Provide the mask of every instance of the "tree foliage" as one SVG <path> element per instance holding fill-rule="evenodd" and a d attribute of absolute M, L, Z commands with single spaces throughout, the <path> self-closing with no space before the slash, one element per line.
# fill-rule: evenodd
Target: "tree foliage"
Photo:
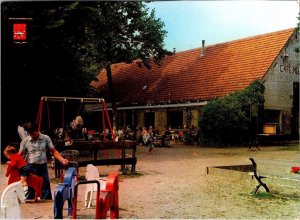
<path fill-rule="evenodd" d="M 143 2 L 99 2 L 97 5 L 97 12 L 101 15 L 96 18 L 95 26 L 91 26 L 90 32 L 95 34 L 96 38 L 96 46 L 98 53 L 98 63 L 100 63 L 102 67 L 106 68 L 110 98 L 109 100 L 112 104 L 114 125 L 116 125 L 116 108 L 114 90 L 111 70 L 110 66 L 114 63 L 125 62 L 129 63 L 138 58 L 142 60 L 145 66 L 151 69 L 150 60 L 154 60 L 157 64 L 164 57 L 167 51 L 163 49 L 163 41 L 167 32 L 163 30 L 164 24 L 160 19 L 156 19 L 154 9 L 148 14 L 148 9 Z"/>
<path fill-rule="evenodd" d="M 83 11 L 78 9 L 79 3 L 43 2 L 23 2 L 13 3 L 7 2 L 1 6 L 5 13 L 2 13 L 2 21 L 6 30 L 11 28 L 9 23 L 7 22 L 8 18 L 25 17 L 34 19 L 31 22 L 29 31 L 31 35 L 30 42 L 26 45 L 16 45 L 11 43 L 11 36 L 6 36 L 6 43 L 4 46 L 4 52 L 5 58 L 10 66 L 5 67 L 5 73 L 10 72 L 14 75 L 18 74 L 17 69 L 27 76 L 24 80 L 29 82 L 30 87 L 35 87 L 34 91 L 30 92 L 39 93 L 45 95 L 72 95 L 87 94 L 90 80 L 94 77 L 92 71 L 85 71 L 87 64 L 93 63 L 91 58 L 83 60 L 79 51 L 78 44 L 83 46 L 87 44 L 86 36 L 84 34 L 84 24 L 85 20 Z M 10 68 L 13 59 L 16 69 Z M 88 68 L 92 68 L 91 64 Z M 15 56 L 17 52 L 18 56 Z"/>
<path fill-rule="evenodd" d="M 89 84 L 103 68 L 110 69 L 110 64 L 121 62 L 129 62 L 140 57 L 147 66 L 149 59 L 153 59 L 158 62 L 166 52 L 163 48 L 163 40 L 166 33 L 163 29 L 164 23 L 155 17 L 155 12 L 148 10 L 144 2 L 102 1 L 68 1 L 32 2 L 1 2 L 1 33 L 10 33 L 11 25 L 8 18 L 32 18 L 30 25 L 30 42 L 26 44 L 12 44 L 12 35 L 2 34 L 2 59 L 2 88 L 2 115 L 5 115 L 4 124 L 12 123 L 12 127 L 8 133 L 15 133 L 15 120 L 34 118 L 36 114 L 40 96 L 89 96 L 93 94 Z M 113 89 L 111 74 L 108 70 L 109 86 Z"/>
<path fill-rule="evenodd" d="M 207 104 L 203 109 L 203 111 L 199 119 L 199 123 L 201 128 L 202 134 L 202 139 L 204 144 L 211 145 L 225 145 L 238 144 L 242 141 L 245 136 L 249 136 L 251 133 L 250 116 L 250 112 L 251 106 L 257 106 L 260 110 L 264 104 L 264 86 L 260 81 L 256 80 L 243 90 L 241 91 L 237 91 L 227 96 L 222 99 L 212 101 Z"/>
<path fill-rule="evenodd" d="M 102 63 L 104 68 L 108 63 L 131 62 L 135 59 L 140 58 L 145 61 L 153 58 L 158 61 L 163 58 L 165 51 L 163 48 L 163 40 L 166 33 L 163 29 L 164 24 L 160 19 L 156 19 L 154 9 L 149 13 L 147 8 L 143 2 L 97 2 L 97 12 L 101 15 L 97 17 L 94 25 L 90 27 L 90 32 L 96 36 L 96 46 L 99 57 L 98 56 L 98 61 Z"/>

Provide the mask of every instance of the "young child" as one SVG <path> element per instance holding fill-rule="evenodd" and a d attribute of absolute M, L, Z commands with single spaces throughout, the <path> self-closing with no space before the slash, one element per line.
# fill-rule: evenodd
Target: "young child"
<path fill-rule="evenodd" d="M 151 154 L 153 154 L 153 151 L 152 153 L 154 146 L 153 141 L 154 143 L 154 137 L 152 131 L 150 134 L 150 132 L 146 134 L 146 144 L 148 148 L 148 155 Z"/>
<path fill-rule="evenodd" d="M 71 146 L 73 143 L 73 141 L 69 135 L 68 132 L 65 132 L 65 134 L 64 141 L 66 146 Z"/>
<path fill-rule="evenodd" d="M 27 198 L 28 190 L 27 178 L 30 173 L 34 172 L 32 167 L 18 154 L 16 148 L 13 146 L 8 145 L 5 149 L 4 152 L 5 157 L 9 160 L 6 172 L 6 176 L 7 178 L 10 174 L 11 169 L 18 169 L 20 173 L 20 176 L 21 180 L 25 195 Z"/>

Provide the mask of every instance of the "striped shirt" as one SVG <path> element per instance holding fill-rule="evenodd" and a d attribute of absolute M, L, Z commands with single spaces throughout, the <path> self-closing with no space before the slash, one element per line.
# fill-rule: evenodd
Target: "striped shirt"
<path fill-rule="evenodd" d="M 54 148 L 52 141 L 48 135 L 45 135 L 39 132 L 39 136 L 36 141 L 33 140 L 31 136 L 28 136 L 23 139 L 20 144 L 20 148 L 19 153 L 26 153 L 27 151 L 26 158 L 25 156 L 26 160 L 29 164 L 42 164 L 47 162 L 47 149 L 49 149 L 49 150 Z"/>

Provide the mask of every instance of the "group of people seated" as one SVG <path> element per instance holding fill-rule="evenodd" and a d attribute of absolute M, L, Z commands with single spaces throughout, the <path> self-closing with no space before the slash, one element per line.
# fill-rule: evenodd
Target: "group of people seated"
<path fill-rule="evenodd" d="M 175 141 L 180 141 L 185 143 L 186 144 L 192 144 L 193 142 L 197 142 L 197 144 L 200 140 L 200 131 L 198 127 L 191 125 L 193 126 L 185 126 L 184 124 L 183 129 L 179 128 L 177 133 L 174 136 Z"/>
<path fill-rule="evenodd" d="M 140 145 L 148 145 L 150 142 L 157 146 L 168 147 L 170 146 L 170 141 L 169 143 L 170 135 L 171 135 L 170 128 L 166 126 L 165 129 L 161 135 L 161 133 L 158 128 L 154 128 L 151 126 L 150 125 L 148 129 L 145 127 L 137 129 L 136 136 L 136 140 L 139 144 Z"/>
<path fill-rule="evenodd" d="M 76 116 L 74 120 L 71 121 L 69 125 L 71 125 L 64 128 L 56 128 L 54 132 L 55 138 L 57 140 L 62 140 L 64 141 L 66 146 L 69 146 L 73 144 L 73 140 L 76 139 L 77 139 L 89 141 L 95 140 L 94 139 L 95 130 L 89 129 L 88 130 L 85 126 L 84 128 L 84 123 L 82 117 L 80 116 Z"/>
<path fill-rule="evenodd" d="M 171 146 L 169 141 L 171 134 L 170 129 L 167 125 L 162 133 L 158 128 L 154 128 L 150 125 L 148 129 L 146 127 L 142 127 L 132 128 L 129 124 L 125 127 L 120 126 L 118 127 L 113 127 L 112 131 L 108 128 L 106 128 L 100 133 L 98 138 L 101 140 L 120 142 L 127 140 L 136 141 L 140 145 L 150 145 L 151 142 L 154 145 L 165 147 Z M 88 129 L 84 127 L 84 122 L 81 116 L 76 116 L 74 120 L 70 124 L 70 126 L 65 129 L 63 128 L 57 128 L 55 131 L 55 135 L 56 139 L 63 140 L 66 146 L 72 145 L 74 139 L 83 139 L 89 141 L 91 141 L 98 137 L 95 134 L 95 130 Z"/>
<path fill-rule="evenodd" d="M 131 127 L 131 126 L 127 125 L 129 126 L 123 127 L 117 127 L 119 128 L 114 127 L 113 130 L 114 141 L 119 142 L 121 142 L 127 140 L 133 140 L 135 139 L 135 135 L 134 131 Z"/>

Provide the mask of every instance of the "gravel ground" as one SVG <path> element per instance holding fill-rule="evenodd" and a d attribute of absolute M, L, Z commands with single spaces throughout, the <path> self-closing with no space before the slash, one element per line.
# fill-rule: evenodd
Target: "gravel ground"
<path fill-rule="evenodd" d="M 193 145 L 173 144 L 171 148 L 154 148 L 154 155 L 147 155 L 147 147 L 138 145 L 137 156 L 138 160 L 135 175 L 119 175 L 119 196 L 120 218 L 129 219 L 158 219 L 162 218 L 171 219 L 222 219 L 300 219 L 300 188 L 273 184 L 268 185 L 272 193 L 265 193 L 262 187 L 255 196 L 252 191 L 258 183 L 254 180 L 243 180 L 206 174 L 206 168 L 210 166 L 237 165 L 250 164 L 249 157 L 255 158 L 259 171 L 268 174 L 293 178 L 299 178 L 300 174 L 291 174 L 289 170 L 291 166 L 300 166 L 300 152 L 298 143 L 292 145 L 263 147 L 262 150 L 249 151 L 247 147 L 215 148 L 206 148 Z M 53 201 L 40 201 L 36 203 L 29 202 L 21 205 L 24 219 L 53 219 Z M 79 191 L 78 202 L 78 218 L 92 219 L 95 213 L 95 207 L 88 209 L 83 206 L 85 189 L 83 188 Z M 120 166 L 97 166 L 101 176 L 106 176 L 112 171 L 119 170 Z M 6 186 L 7 182 L 5 175 L 6 164 L 1 165 L 1 193 Z M 53 170 L 49 166 L 49 172 L 51 179 L 52 194 L 56 185 L 56 181 Z M 84 166 L 78 173 L 82 176 L 86 175 Z M 81 155 L 78 159 L 85 159 L 89 155 Z M 70 218 L 65 210 L 63 218 Z"/>

